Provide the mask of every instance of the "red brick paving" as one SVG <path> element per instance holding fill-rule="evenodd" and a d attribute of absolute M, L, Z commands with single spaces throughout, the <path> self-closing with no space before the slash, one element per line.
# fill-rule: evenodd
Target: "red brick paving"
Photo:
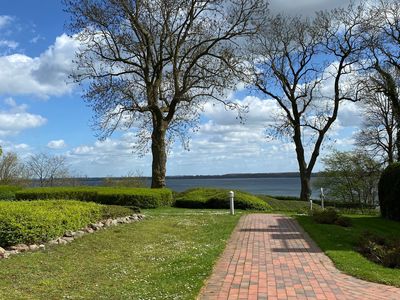
<path fill-rule="evenodd" d="M 307 300 L 311 299 L 388 300 L 400 300 L 400 288 L 363 281 L 342 273 L 336 269 L 331 261 L 315 244 L 303 230 L 294 219 L 285 216 L 265 214 L 250 214 L 241 218 L 222 256 L 217 263 L 212 275 L 198 298 L 202 300 L 245 299 L 271 300 L 302 299 Z"/>

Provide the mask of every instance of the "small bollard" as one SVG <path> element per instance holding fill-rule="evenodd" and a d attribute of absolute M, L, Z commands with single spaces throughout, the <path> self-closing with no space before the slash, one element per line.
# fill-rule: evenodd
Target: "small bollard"
<path fill-rule="evenodd" d="M 324 190 L 321 186 L 320 200 L 321 198 L 321 206 L 323 210 L 324 208 L 324 201 L 325 199 Z"/>
<path fill-rule="evenodd" d="M 230 208 L 230 214 L 233 215 L 234 215 L 234 192 L 232 191 L 229 192 Z"/>
<path fill-rule="evenodd" d="M 310 199 L 310 209 L 312 212 L 313 208 L 313 201 L 314 200 Z"/>

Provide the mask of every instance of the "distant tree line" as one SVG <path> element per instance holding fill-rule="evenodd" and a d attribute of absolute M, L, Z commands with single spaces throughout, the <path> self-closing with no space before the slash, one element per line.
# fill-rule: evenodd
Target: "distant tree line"
<path fill-rule="evenodd" d="M 33 185 L 42 186 L 73 185 L 78 184 L 73 178 L 70 170 L 67 165 L 65 156 L 56 156 L 44 153 L 34 154 L 23 160 L 15 152 L 8 152 L 0 155 L 0 184 L 29 186 Z"/>

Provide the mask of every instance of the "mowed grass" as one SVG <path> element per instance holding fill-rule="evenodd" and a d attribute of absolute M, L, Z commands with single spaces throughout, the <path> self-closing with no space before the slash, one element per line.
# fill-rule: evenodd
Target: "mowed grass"
<path fill-rule="evenodd" d="M 370 281 L 400 287 L 400 269 L 390 269 L 374 263 L 368 260 L 356 251 L 357 242 L 362 232 L 367 230 L 385 237 L 400 237 L 400 222 L 395 222 L 372 216 L 349 215 L 353 223 L 353 227 L 346 228 L 335 225 L 316 224 L 311 217 L 305 216 L 297 216 L 297 220 L 319 246 L 332 260 L 338 269 L 350 275 Z"/>
<path fill-rule="evenodd" d="M 222 210 L 196 210 L 167 208 L 143 211 L 147 216 L 144 221 L 119 226 L 85 236 L 67 245 L 54 246 L 43 252 L 21 254 L 6 260 L 0 260 L 0 299 L 143 299 L 195 299 L 206 279 L 211 274 L 213 265 L 225 247 L 226 243 L 242 212 L 232 216 Z"/>

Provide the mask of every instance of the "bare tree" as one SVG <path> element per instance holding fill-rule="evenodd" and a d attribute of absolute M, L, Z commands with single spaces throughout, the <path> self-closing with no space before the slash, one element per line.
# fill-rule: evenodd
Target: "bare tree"
<path fill-rule="evenodd" d="M 72 17 L 70 28 L 82 45 L 77 57 L 78 68 L 72 77 L 78 82 L 90 81 L 84 97 L 95 112 L 95 122 L 103 137 L 110 135 L 118 128 L 135 128 L 140 138 L 139 145 L 142 149 L 151 140 L 152 162 L 152 188 L 160 188 L 165 186 L 165 179 L 167 155 L 166 151 L 167 141 L 177 134 L 181 137 L 195 122 L 204 99 L 213 99 L 224 102 L 225 91 L 236 84 L 236 71 L 241 67 L 240 47 L 243 37 L 256 33 L 258 29 L 258 16 L 266 10 L 266 4 L 261 0 L 143 0 L 139 1 L 125 0 L 65 0 L 66 10 Z"/>
<path fill-rule="evenodd" d="M 39 153 L 30 157 L 26 163 L 27 168 L 32 177 L 39 180 L 39 186 L 52 186 L 60 179 L 68 177 L 69 172 L 66 163 L 66 158 L 63 156 L 53 156 L 43 153 Z"/>
<path fill-rule="evenodd" d="M 378 93 L 382 93 L 387 97 L 391 104 L 393 115 L 397 125 L 396 137 L 395 142 L 397 150 L 397 155 L 396 160 L 400 162 L 400 98 L 399 96 L 400 84 L 400 4 L 397 0 L 380 0 L 369 9 L 370 15 L 364 24 L 365 30 L 365 40 L 367 48 L 367 69 Z"/>
<path fill-rule="evenodd" d="M 19 159 L 16 153 L 10 152 L 6 152 L 0 159 L 0 182 L 3 184 L 14 184 L 19 182 L 25 178 L 25 175 L 23 163 Z"/>
<path fill-rule="evenodd" d="M 292 17 L 279 15 L 270 19 L 266 28 L 256 38 L 254 42 L 256 59 L 255 70 L 256 85 L 259 90 L 278 102 L 281 109 L 280 122 L 274 127 L 277 136 L 287 136 L 291 137 L 296 147 L 296 154 L 300 173 L 301 185 L 300 199 L 309 200 L 311 193 L 311 187 L 310 178 L 325 137 L 338 115 L 340 102 L 350 100 L 354 101 L 356 97 L 348 88 L 344 82 L 344 77 L 353 71 L 353 66 L 358 62 L 357 54 L 360 50 L 359 28 L 362 20 L 363 8 L 351 5 L 346 9 L 337 9 L 330 12 L 322 12 L 312 21 L 298 17 Z M 330 93 L 324 93 L 324 87 L 329 89 Z"/>
<path fill-rule="evenodd" d="M 361 130 L 355 136 L 357 146 L 365 150 L 373 157 L 381 157 L 381 163 L 393 163 L 396 152 L 395 146 L 396 142 L 396 137 L 397 125 L 394 118 L 390 99 L 383 93 L 379 92 L 380 86 L 376 87 L 373 80 L 367 80 L 362 83 L 365 87 L 363 94 L 361 103 L 363 116 L 364 118 Z"/>

